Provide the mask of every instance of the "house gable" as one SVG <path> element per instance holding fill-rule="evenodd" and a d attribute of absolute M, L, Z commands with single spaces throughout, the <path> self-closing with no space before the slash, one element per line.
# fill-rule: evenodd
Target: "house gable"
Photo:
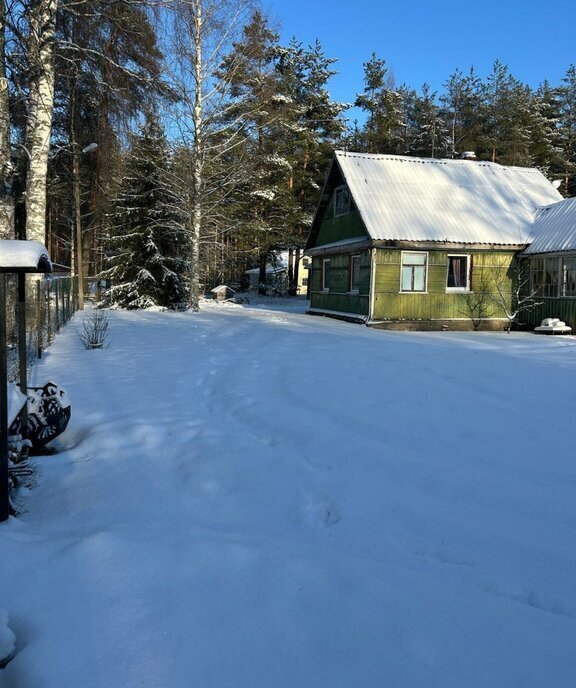
<path fill-rule="evenodd" d="M 349 239 L 369 239 L 368 233 L 360 215 L 353 196 L 350 197 L 348 212 L 338 213 L 336 207 L 336 195 L 343 189 L 348 188 L 337 160 L 334 157 L 329 171 L 305 250 L 313 249 L 320 246 L 329 245 Z"/>

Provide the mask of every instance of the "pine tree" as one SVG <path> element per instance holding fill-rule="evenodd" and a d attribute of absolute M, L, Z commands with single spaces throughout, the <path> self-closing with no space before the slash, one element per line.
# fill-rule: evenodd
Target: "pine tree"
<path fill-rule="evenodd" d="M 562 193 L 566 196 L 573 196 L 576 192 L 576 66 L 571 64 L 563 80 L 563 84 L 559 89 L 559 103 L 560 107 L 559 118 L 559 141 L 561 164 L 561 171 L 563 178 Z"/>
<path fill-rule="evenodd" d="M 364 64 L 364 92 L 357 95 L 355 106 L 363 109 L 368 116 L 362 137 L 362 150 L 371 153 L 390 153 L 394 154 L 400 152 L 403 144 L 403 120 L 402 95 L 394 86 L 394 80 L 387 67 L 385 61 L 377 57 L 376 53 L 372 53 L 370 60 Z"/>
<path fill-rule="evenodd" d="M 560 160 L 559 129 L 559 98 L 558 90 L 551 87 L 548 82 L 544 81 L 533 95 L 531 138 L 530 149 L 534 164 L 546 175 L 553 175 L 558 172 Z"/>
<path fill-rule="evenodd" d="M 449 134 L 449 157 L 456 157 L 465 151 L 474 151 L 479 153 L 481 136 L 484 126 L 485 113 L 482 103 L 481 82 L 472 67 L 466 77 L 458 68 L 444 84 L 445 90 L 440 99 Z"/>
<path fill-rule="evenodd" d="M 342 138 L 346 128 L 341 116 L 348 106 L 331 100 L 327 87 L 328 80 L 336 73 L 332 68 L 335 59 L 326 57 L 318 41 L 307 49 L 293 39 L 287 47 L 278 47 L 275 51 L 275 65 L 280 78 L 278 88 L 287 98 L 290 105 L 284 112 L 284 136 L 278 147 L 292 167 L 289 184 L 300 211 L 294 215 L 295 224 L 286 235 L 285 244 L 289 251 L 289 281 L 293 294 L 298 280 L 299 256 L 309 232 L 317 204 L 317 199 L 334 147 Z"/>
<path fill-rule="evenodd" d="M 502 164 L 526 166 L 531 164 L 530 144 L 532 133 L 532 93 L 529 87 L 521 83 L 510 74 L 508 67 L 497 60 L 486 82 L 483 86 L 484 108 L 487 116 L 484 140 L 485 148 L 483 155 L 487 154 L 493 162 L 497 161 Z"/>
<path fill-rule="evenodd" d="M 287 151 L 287 143 L 293 130 L 295 119 L 294 109 L 297 105 L 289 91 L 285 90 L 276 67 L 277 33 L 271 29 L 265 16 L 256 10 L 244 29 L 242 40 L 235 42 L 231 53 L 225 58 L 219 76 L 230 85 L 230 99 L 225 112 L 228 125 L 237 128 L 237 140 L 243 143 L 236 147 L 234 164 L 243 167 L 243 177 L 236 190 L 236 217 L 241 219 L 241 236 L 237 236 L 240 244 L 250 252 L 260 269 L 260 282 L 264 285 L 266 278 L 266 265 L 272 250 L 288 248 L 291 242 L 290 235 L 301 219 L 301 212 L 293 192 L 293 166 Z"/>
<path fill-rule="evenodd" d="M 127 172 L 123 189 L 116 201 L 116 208 L 113 216 L 114 225 L 109 242 L 110 257 L 103 277 L 113 280 L 109 298 L 113 304 L 123 308 L 134 309 L 153 307 L 178 308 L 185 307 L 188 292 L 187 275 L 188 265 L 185 257 L 189 249 L 187 235 L 184 229 L 184 219 L 178 209 L 177 200 L 171 188 L 171 165 L 167 142 L 156 118 L 150 115 L 138 135 L 134 138 L 126 166 Z"/>
<path fill-rule="evenodd" d="M 421 96 L 412 92 L 412 97 L 406 95 L 404 100 L 411 103 L 407 127 L 406 152 L 411 155 L 434 158 L 445 157 L 451 155 L 450 137 L 444 120 L 436 103 L 436 93 L 431 93 L 429 84 L 423 84 Z"/>

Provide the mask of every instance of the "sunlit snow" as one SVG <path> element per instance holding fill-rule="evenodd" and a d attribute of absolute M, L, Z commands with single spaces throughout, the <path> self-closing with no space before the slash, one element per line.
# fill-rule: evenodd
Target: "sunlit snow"
<path fill-rule="evenodd" d="M 576 339 L 525 334 L 384 332 L 304 314 L 305 301 L 268 300 L 244 306 L 206 303 L 200 313 L 109 312 L 111 345 L 105 350 L 85 351 L 75 332 L 83 317 L 77 314 L 33 372 L 33 384 L 52 378 L 69 392 L 73 416 L 54 456 L 35 459 L 35 486 L 17 495 L 23 515 L 0 525 L 0 600 L 16 638 L 16 656 L 0 675 L 4 688 L 480 688 L 573 688 L 576 684 L 576 463 L 571 448 L 575 401 Z"/>

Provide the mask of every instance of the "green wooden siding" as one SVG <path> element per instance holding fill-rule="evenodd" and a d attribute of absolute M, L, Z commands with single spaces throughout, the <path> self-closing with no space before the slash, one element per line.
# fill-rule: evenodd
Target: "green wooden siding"
<path fill-rule="evenodd" d="M 427 293 L 400 293 L 401 249 L 377 249 L 376 261 L 375 294 L 373 320 L 413 320 L 466 318 L 469 310 L 465 293 L 447 293 L 446 287 L 447 277 L 448 255 L 470 255 L 472 260 L 471 279 L 471 291 L 482 289 L 494 291 L 493 284 L 495 280 L 499 281 L 510 299 L 511 281 L 507 273 L 514 257 L 514 252 L 473 251 L 461 250 L 425 251 L 428 255 Z M 505 312 L 492 302 L 486 310 L 485 317 L 494 318 L 505 318 Z"/>
<path fill-rule="evenodd" d="M 573 329 L 573 333 L 576 333 L 576 297 L 565 297 L 549 298 L 537 297 L 541 303 L 532 310 L 521 314 L 519 318 L 520 325 L 532 328 L 540 325 L 543 319 L 552 317 L 560 319 Z"/>
<path fill-rule="evenodd" d="M 488 292 L 495 296 L 494 284 L 499 283 L 510 305 L 512 266 L 515 253 L 508 251 L 424 250 L 428 254 L 427 293 L 400 293 L 400 280 L 402 251 L 398 249 L 377 249 L 375 262 L 374 297 L 374 311 L 371 318 L 376 321 L 431 320 L 468 319 L 470 310 L 466 293 L 447 292 L 446 287 L 449 255 L 471 255 L 471 293 Z M 370 299 L 371 251 L 365 250 L 361 252 L 342 253 L 315 257 L 312 265 L 311 308 L 368 316 Z M 352 255 L 361 255 L 360 285 L 359 294 L 348 293 L 350 274 L 350 259 Z M 506 318 L 505 311 L 489 298 L 483 314 L 483 318 Z M 330 259 L 328 292 L 322 292 L 322 262 L 325 257 Z"/>
<path fill-rule="evenodd" d="M 317 239 L 316 237 L 315 246 L 319 246 L 336 242 L 350 238 L 360 238 L 368 236 L 362 220 L 352 200 L 351 201 L 351 208 L 349 213 L 338 217 L 334 217 L 334 200 L 333 195 L 324 212 Z"/>
<path fill-rule="evenodd" d="M 313 258 L 311 277 L 311 308 L 324 309 L 346 313 L 363 315 L 368 316 L 369 310 L 370 271 L 371 266 L 370 259 L 370 251 L 364 251 L 338 254 Z M 348 292 L 350 281 L 350 257 L 360 255 L 360 281 L 358 294 Z M 330 290 L 326 293 L 321 292 L 322 282 L 322 262 L 324 258 L 330 258 L 329 279 Z"/>

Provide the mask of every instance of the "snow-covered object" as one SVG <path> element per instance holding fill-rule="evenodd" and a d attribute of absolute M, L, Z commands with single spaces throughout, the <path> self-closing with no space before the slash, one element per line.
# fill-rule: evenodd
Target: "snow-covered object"
<path fill-rule="evenodd" d="M 534 331 L 539 334 L 569 334 L 572 332 L 572 328 L 566 325 L 566 323 L 557 318 L 546 318 L 542 321 L 540 326 L 536 327 Z"/>
<path fill-rule="evenodd" d="M 538 208 L 562 200 L 560 194 L 539 170 L 531 168 L 507 167 L 491 162 L 463 160 L 429 159 L 400 156 L 350 153 L 337 151 L 334 158 L 342 171 L 370 237 L 374 240 L 429 241 L 480 244 L 519 245 L 528 243 L 535 212 Z"/>
<path fill-rule="evenodd" d="M 576 250 L 576 198 L 569 198 L 542 208 L 537 212 L 532 229 L 532 235 L 533 241 L 525 251 L 526 254 L 535 254 L 553 252 L 572 251 Z"/>
<path fill-rule="evenodd" d="M 8 625 L 9 617 L 8 612 L 4 609 L 0 607 L 0 665 L 2 665 L 14 654 L 15 648 L 15 635 L 9 627 Z"/>
<path fill-rule="evenodd" d="M 51 270 L 49 255 L 45 246 L 41 243 L 37 241 L 13 240 L 0 240 L 0 269 L 7 270 L 11 268 L 19 270 L 36 271 L 46 272 Z"/>
<path fill-rule="evenodd" d="M 201 312 L 109 311 L 115 345 L 87 361 L 73 328 L 63 328 L 47 355 L 32 368 L 37 379 L 58 379 L 74 400 L 74 415 L 51 460 L 37 459 L 36 485 L 24 498 L 25 514 L 0 526 L 0 604 L 9 608 L 19 652 L 0 676 L 5 688 L 575 688 L 576 462 L 566 443 L 573 422 L 576 339 L 486 332 L 385 332 L 305 315 L 305 299 L 253 299 L 248 306 L 202 302 Z"/>
<path fill-rule="evenodd" d="M 26 401 L 26 396 L 22 393 L 17 385 L 9 383 L 7 387 L 8 407 L 8 426 L 10 426 L 23 407 Z"/>

